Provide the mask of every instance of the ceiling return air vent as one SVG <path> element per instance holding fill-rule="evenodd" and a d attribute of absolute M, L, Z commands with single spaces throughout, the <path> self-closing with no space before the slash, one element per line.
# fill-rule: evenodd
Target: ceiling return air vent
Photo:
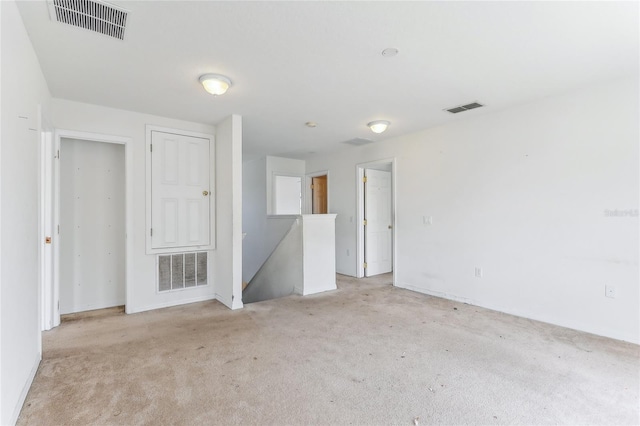
<path fill-rule="evenodd" d="M 49 13 L 52 20 L 82 28 L 103 34 L 120 40 L 124 40 L 125 28 L 129 12 L 126 10 L 105 2 L 97 0 L 48 0 Z"/>
<path fill-rule="evenodd" d="M 444 110 L 451 113 L 456 114 L 465 111 L 481 107 L 485 106 L 484 105 L 477 102 L 473 102 L 468 104 L 446 109 Z"/>
<path fill-rule="evenodd" d="M 374 142 L 373 140 L 362 138 L 355 138 L 343 142 L 343 143 L 355 146 L 360 146 L 372 143 Z"/>

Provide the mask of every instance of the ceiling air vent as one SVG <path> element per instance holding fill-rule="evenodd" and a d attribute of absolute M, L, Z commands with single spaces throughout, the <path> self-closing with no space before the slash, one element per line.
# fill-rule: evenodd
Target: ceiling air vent
<path fill-rule="evenodd" d="M 359 146 L 369 144 L 374 142 L 373 140 L 362 138 L 353 138 L 355 139 L 348 140 L 343 142 L 343 143 L 352 145 L 357 146 Z"/>
<path fill-rule="evenodd" d="M 473 109 L 481 107 L 485 106 L 484 105 L 477 102 L 473 102 L 468 104 L 455 107 L 446 109 L 445 110 L 449 112 L 454 114 Z"/>
<path fill-rule="evenodd" d="M 48 0 L 49 13 L 52 20 L 86 29 L 106 35 L 120 40 L 124 39 L 125 28 L 129 11 L 105 2 L 97 0 Z"/>

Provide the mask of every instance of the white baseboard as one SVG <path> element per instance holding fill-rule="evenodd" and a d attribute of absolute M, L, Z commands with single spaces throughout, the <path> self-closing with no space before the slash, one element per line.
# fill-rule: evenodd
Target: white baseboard
<path fill-rule="evenodd" d="M 394 286 L 429 295 L 446 299 L 477 306 L 482 306 L 470 299 L 443 292 L 435 291 L 421 287 L 416 286 L 409 284 L 398 282 L 394 284 Z"/>
<path fill-rule="evenodd" d="M 216 296 L 209 294 L 200 296 L 187 299 L 183 299 L 176 301 L 169 301 L 157 303 L 149 305 L 130 307 L 128 304 L 126 308 L 126 313 L 129 314 L 138 313 L 158 309 L 187 304 L 200 302 L 210 300 L 215 300 Z"/>
<path fill-rule="evenodd" d="M 575 330 L 636 344 L 640 344 L 640 336 L 634 335 L 616 330 L 596 328 L 582 324 L 578 322 L 562 320 L 543 315 L 536 315 L 516 309 L 507 308 L 489 303 L 481 303 L 475 300 L 457 296 L 452 294 L 436 291 L 404 283 L 397 282 L 396 286 L 402 288 L 433 296 L 455 301 L 520 317 Z"/>
<path fill-rule="evenodd" d="M 26 382 L 23 387 L 11 418 L 10 424 L 15 425 L 17 421 L 28 393 L 32 384 L 38 369 L 40 362 L 42 358 L 42 354 L 39 352 L 37 357 Z"/>

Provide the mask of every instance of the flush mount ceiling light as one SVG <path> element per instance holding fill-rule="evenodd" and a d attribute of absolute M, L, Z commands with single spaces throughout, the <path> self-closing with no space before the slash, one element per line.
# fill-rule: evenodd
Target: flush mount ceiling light
<path fill-rule="evenodd" d="M 222 75 L 216 74 L 205 74 L 200 77 L 199 81 L 204 87 L 207 92 L 216 96 L 224 94 L 227 90 L 232 84 L 231 80 L 227 77 Z"/>
<path fill-rule="evenodd" d="M 366 125 L 375 133 L 379 133 L 377 134 L 384 132 L 390 124 L 390 122 L 385 120 L 378 120 L 370 122 Z"/>
<path fill-rule="evenodd" d="M 308 121 L 310 122 L 306 122 L 305 125 L 306 126 L 310 128 L 314 128 L 317 127 L 317 123 L 312 121 Z"/>

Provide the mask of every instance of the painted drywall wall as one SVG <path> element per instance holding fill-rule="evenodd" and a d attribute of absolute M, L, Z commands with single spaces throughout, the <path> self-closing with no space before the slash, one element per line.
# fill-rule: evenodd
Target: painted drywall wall
<path fill-rule="evenodd" d="M 105 107 L 58 99 L 53 99 L 52 104 L 52 120 L 57 129 L 61 129 L 132 138 L 131 151 L 134 171 L 131 181 L 134 202 L 133 209 L 133 260 L 132 283 L 128 293 L 127 312 L 132 313 L 169 306 L 215 298 L 216 282 L 203 286 L 172 292 L 158 293 L 156 279 L 156 255 L 145 255 L 146 233 L 145 179 L 146 161 L 146 142 L 145 125 L 150 124 L 180 130 L 184 130 L 209 134 L 215 134 L 215 128 L 212 126 Z M 231 163 L 232 159 L 229 152 L 223 150 L 216 155 L 217 165 Z M 232 268 L 231 264 L 214 264 L 216 256 L 209 256 L 210 270 Z M 216 175 L 218 190 L 228 182 L 221 179 Z M 232 206 L 218 203 L 224 208 L 231 210 Z M 216 250 L 227 250 L 224 245 Z"/>
<path fill-rule="evenodd" d="M 242 275 L 243 282 L 249 282 L 266 258 L 262 256 L 265 239 L 263 235 L 266 227 L 266 187 L 265 183 L 266 169 L 266 160 L 264 157 L 256 160 L 244 162 L 242 166 L 243 174 L 243 188 L 242 192 L 243 204 L 243 233 L 244 233 L 242 261 L 243 268 Z"/>
<path fill-rule="evenodd" d="M 355 276 L 356 225 L 352 221 L 356 214 L 356 164 L 386 158 L 396 158 L 396 282 L 398 286 L 593 333 L 638 343 L 640 330 L 638 269 L 639 115 L 637 78 L 597 84 L 582 90 L 501 111 L 481 111 L 444 126 L 363 147 L 345 149 L 337 154 L 307 157 L 308 170 L 330 170 L 332 183 L 329 195 L 332 212 L 338 214 L 336 223 L 337 271 Z M 605 297 L 605 285 L 616 286 L 616 298 Z M 475 267 L 482 268 L 482 278 L 475 278 Z M 423 216 L 433 217 L 433 224 L 424 224 Z"/>
<path fill-rule="evenodd" d="M 216 207 L 217 211 L 216 219 L 217 249 L 213 252 L 214 264 L 214 275 L 216 282 L 216 298 L 232 309 L 242 308 L 242 161 L 242 118 L 237 115 L 232 115 L 217 126 L 216 139 L 217 143 L 216 154 Z"/>
<path fill-rule="evenodd" d="M 295 220 L 286 234 L 252 279 L 248 286 L 243 292 L 243 302 L 252 303 L 287 296 L 294 294 L 296 287 L 301 287 L 303 280 L 303 250 L 301 217 Z"/>
<path fill-rule="evenodd" d="M 298 215 L 302 214 L 302 184 L 303 178 L 295 176 L 289 176 L 273 175 L 273 204 L 274 214 L 281 215 L 285 215 L 289 214 Z"/>
<path fill-rule="evenodd" d="M 96 142 L 62 138 L 60 146 L 60 205 L 59 266 L 60 270 L 59 289 L 60 314 L 64 314 L 124 305 L 125 301 L 125 146 L 121 144 Z"/>
<path fill-rule="evenodd" d="M 269 156 L 243 163 L 243 231 L 246 235 L 243 244 L 243 282 L 249 282 L 289 230 L 295 218 L 289 215 L 281 216 L 275 216 L 268 213 L 272 202 L 273 174 L 279 174 L 289 176 L 304 176 L 305 165 L 304 161 L 285 158 Z"/>
<path fill-rule="evenodd" d="M 298 286 L 298 292 L 304 295 L 308 295 L 336 289 L 335 248 L 335 214 L 306 214 L 301 216 L 302 220 L 302 231 L 303 275 L 302 287 Z"/>
<path fill-rule="evenodd" d="M 304 180 L 305 168 L 305 163 L 303 160 L 293 159 L 271 156 L 266 156 L 266 185 L 267 207 L 267 212 L 269 215 L 276 214 L 274 200 L 275 192 L 274 176 L 276 175 L 300 177 L 303 182 Z"/>
<path fill-rule="evenodd" d="M 0 87 L 1 120 L 0 145 L 0 305 L 0 424 L 6 425 L 15 423 L 41 358 L 41 339 L 39 315 L 39 281 L 38 240 L 39 159 L 38 104 L 46 109 L 50 95 L 37 58 L 24 27 L 16 5 L 13 1 L 2 1 L 0 5 L 0 46 L 1 58 Z"/>

